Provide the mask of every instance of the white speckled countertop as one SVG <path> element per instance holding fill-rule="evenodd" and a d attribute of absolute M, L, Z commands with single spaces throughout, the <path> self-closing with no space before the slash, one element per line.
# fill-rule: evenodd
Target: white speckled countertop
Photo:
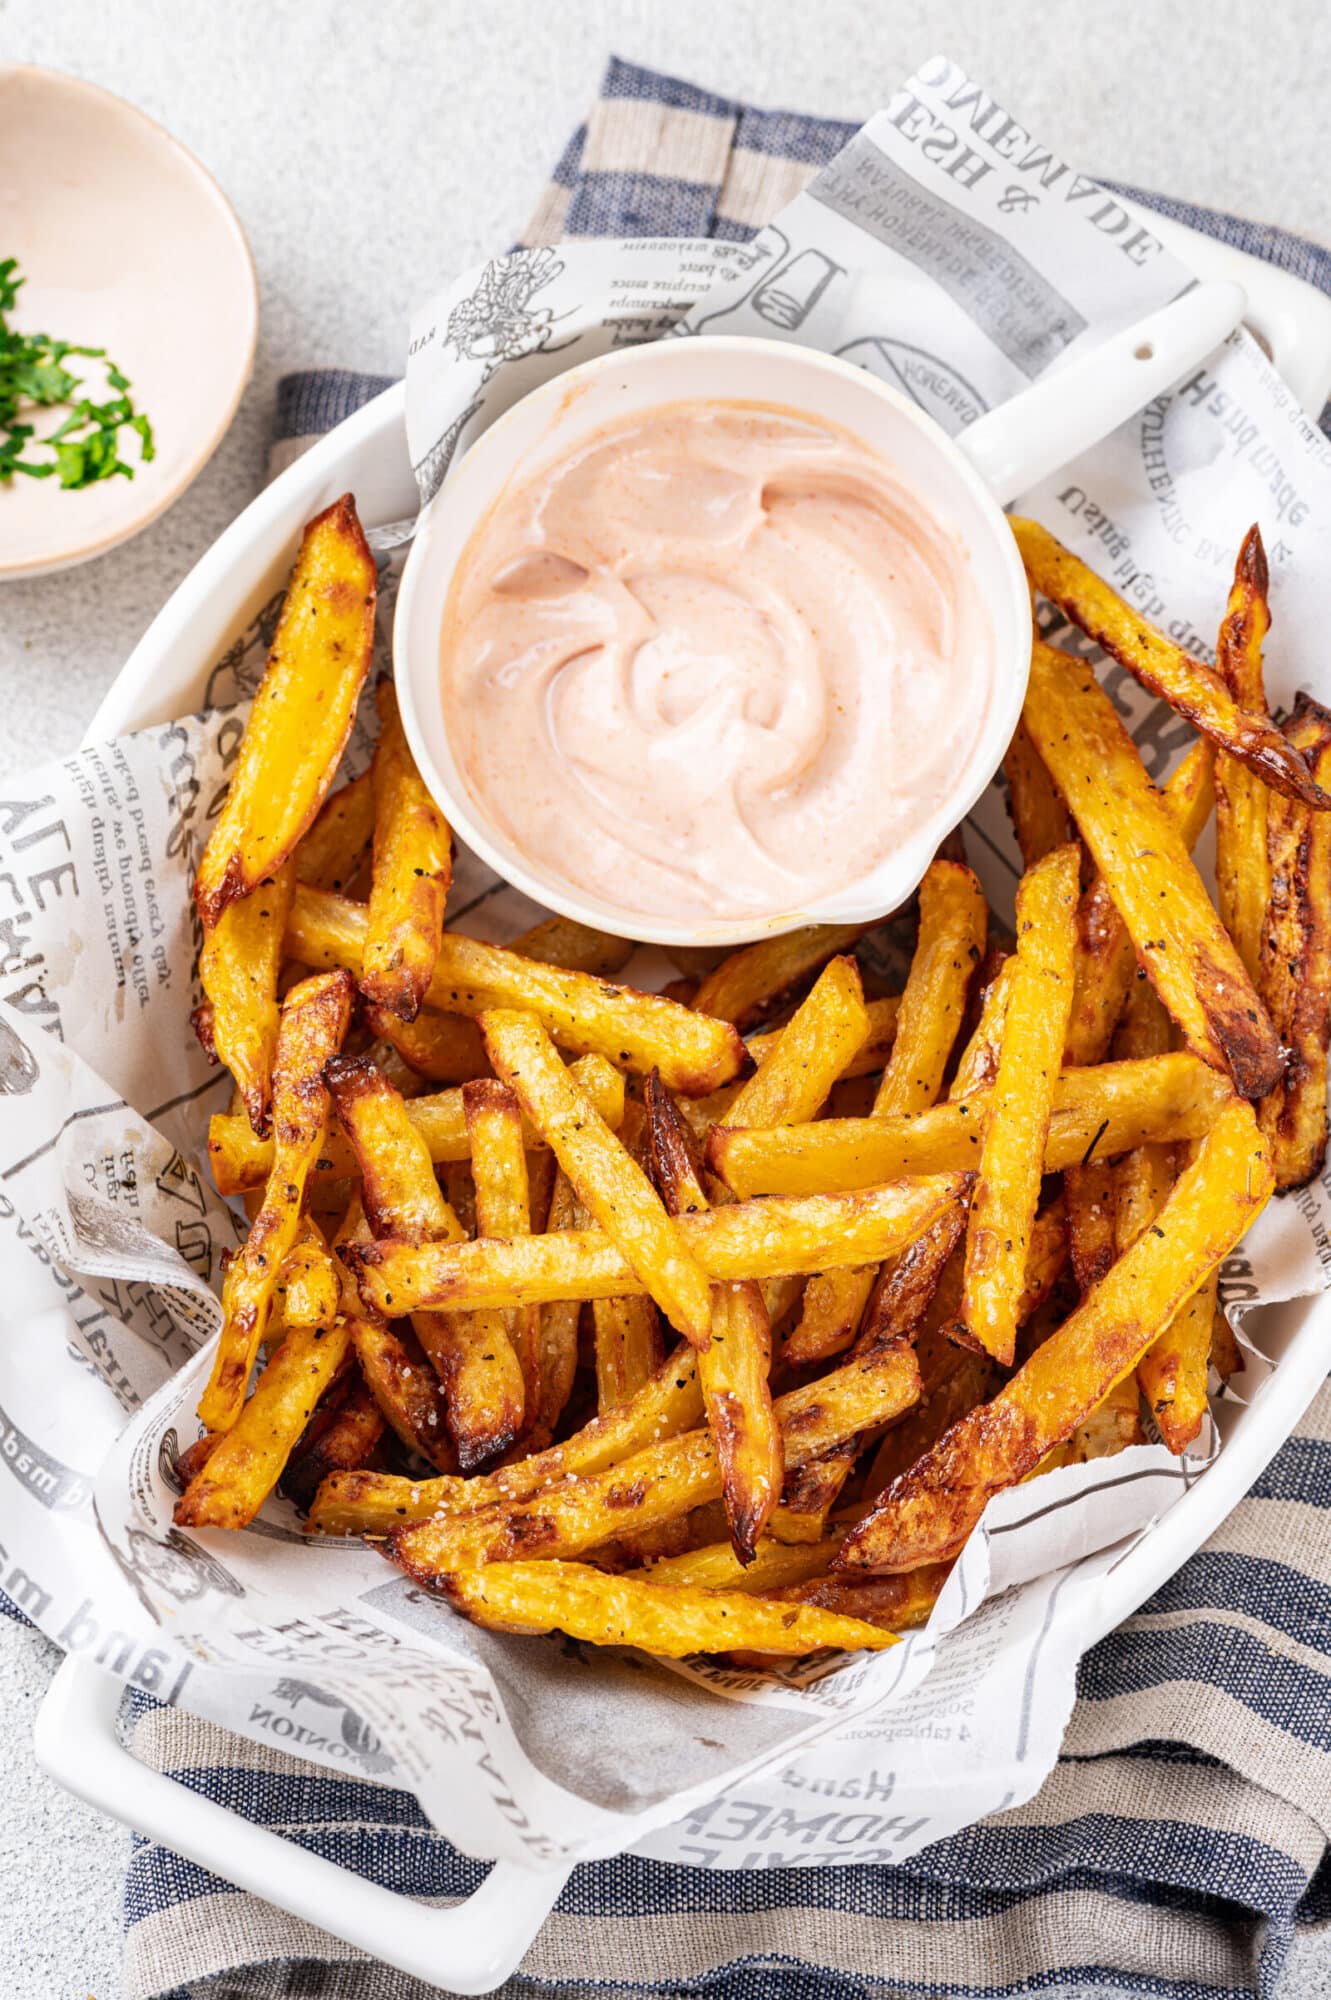
<path fill-rule="evenodd" d="M 72 745 L 123 658 L 165 596 L 260 485 L 276 378 L 297 366 L 331 364 L 384 373 L 399 369 L 407 315 L 423 288 L 513 237 L 613 51 L 738 96 L 843 116 L 869 113 L 924 55 L 945 47 L 1056 147 L 1091 170 L 1331 239 L 1331 182 L 1320 164 L 1331 85 L 1331 35 L 1323 0 L 1123 0 L 1117 9 L 1092 9 L 1078 0 L 728 0 L 307 0 L 283 9 L 267 0 L 59 0 L 0 0 L 0 58 L 65 68 L 121 93 L 166 125 L 215 173 L 237 208 L 255 254 L 263 300 L 257 371 L 229 437 L 189 494 L 137 541 L 71 574 L 0 588 L 0 777 Z M 57 1792 L 33 1766 L 31 1722 L 56 1656 L 36 1635 L 0 1620 L 0 1750 L 8 1786 L 0 1839 L 0 2000 L 115 2000 L 119 1993 L 119 1895 L 127 1835 Z M 1331 1944 L 1302 1948 L 1284 1983 L 1282 2000 L 1331 1995 Z"/>

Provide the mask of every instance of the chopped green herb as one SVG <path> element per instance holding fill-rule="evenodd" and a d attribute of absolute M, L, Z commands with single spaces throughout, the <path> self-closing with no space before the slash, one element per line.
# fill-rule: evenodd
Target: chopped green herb
<path fill-rule="evenodd" d="M 127 429 L 139 438 L 143 463 L 156 455 L 149 418 L 134 409 L 128 378 L 113 363 L 107 362 L 106 381 L 113 394 L 101 402 L 86 394 L 83 380 L 64 364 L 73 358 L 106 360 L 105 350 L 54 339 L 45 333 L 25 334 L 9 328 L 8 319 L 24 282 L 15 258 L 0 260 L 0 483 L 8 484 L 16 473 L 39 479 L 55 475 L 63 489 L 79 489 L 116 475 L 132 478 L 135 470 L 119 456 L 120 432 Z M 67 407 L 69 414 L 51 433 L 38 438 L 34 424 L 24 419 L 31 409 Z"/>

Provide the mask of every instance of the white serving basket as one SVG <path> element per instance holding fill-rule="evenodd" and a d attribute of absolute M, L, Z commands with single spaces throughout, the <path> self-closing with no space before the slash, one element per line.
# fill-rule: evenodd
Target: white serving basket
<path fill-rule="evenodd" d="M 34 1732 L 39 1760 L 54 1780 L 106 1813 L 220 1876 L 407 1973 L 460 1994 L 489 1993 L 516 1969 L 559 1894 L 569 1870 L 538 1871 L 501 1861 L 471 1898 L 442 1909 L 387 1890 L 319 1857 L 141 1764 L 120 1742 L 116 1726 L 123 1686 L 89 1661 L 71 1656 L 61 1665 Z M 175 591 L 133 653 L 88 727 L 88 739 L 105 739 L 170 720 L 201 705 L 209 669 L 254 613 L 281 587 L 306 520 L 350 489 L 367 527 L 415 514 L 418 497 L 406 447 L 402 385 L 387 391 L 311 448 L 244 511 Z M 1325 1377 L 1331 1345 L 1331 1296 L 1324 1294 L 1264 1308 L 1256 1324 L 1262 1351 L 1274 1364 L 1249 1403 L 1224 1397 L 1214 1408 L 1224 1450 L 1104 1577 L 1091 1619 L 1079 1599 L 1083 1651 L 1137 1609 L 1213 1532 L 1286 1440 Z M 1296 278 L 1152 214 L 1149 225 L 1200 277 L 1238 280 L 1249 295 L 1248 323 L 1305 407 L 1317 412 L 1331 393 L 1331 301 Z"/>

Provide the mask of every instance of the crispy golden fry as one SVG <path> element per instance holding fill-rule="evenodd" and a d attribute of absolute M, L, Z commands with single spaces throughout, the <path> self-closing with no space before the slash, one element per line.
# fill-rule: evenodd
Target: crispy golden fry
<path fill-rule="evenodd" d="M 864 1004 L 860 974 L 854 959 L 840 956 L 830 961 L 788 1024 L 764 1049 L 759 1072 L 743 1085 L 727 1113 L 734 1123 L 768 1127 L 813 1119 L 836 1081 L 841 1077 L 870 1036 L 870 1019 Z"/>
<path fill-rule="evenodd" d="M 1078 944 L 1073 1003 L 1064 1062 L 1081 1066 L 1102 1062 L 1107 1055 L 1120 1012 L 1137 971 L 1137 960 L 1131 939 L 1103 876 L 1097 876 L 1083 894 L 1078 915 Z M 1164 787 L 1162 802 L 1191 853 L 1209 817 L 1214 801 L 1214 749 L 1205 738 L 1192 746 Z"/>
<path fill-rule="evenodd" d="M 366 999 L 409 1022 L 416 1017 L 435 969 L 443 928 L 445 904 L 452 873 L 452 832 L 421 778 L 408 747 L 392 683 L 382 679 L 375 693 L 381 729 L 371 774 L 375 812 L 372 875 L 359 985 Z"/>
<path fill-rule="evenodd" d="M 841 1072 L 842 1080 L 870 1076 L 882 1069 L 894 1042 L 900 1002 L 899 996 L 889 995 L 864 1002 L 868 1025 L 865 1038 Z M 761 1066 L 781 1039 L 784 1029 L 752 1036 L 747 1045 L 751 1056 Z M 685 1107 L 685 1115 L 691 1110 L 703 1112 L 712 1100 L 695 1100 Z M 726 1094 L 724 1108 L 728 1109 L 738 1092 L 731 1086 Z"/>
<path fill-rule="evenodd" d="M 894 1045 L 876 1097 L 875 1116 L 898 1117 L 924 1110 L 936 1103 L 965 1010 L 968 990 L 984 951 L 988 911 L 978 881 L 968 867 L 947 861 L 934 861 L 920 884 L 920 933 L 898 1015 Z"/>
<path fill-rule="evenodd" d="M 1331 817 L 1273 797 L 1269 803 L 1268 836 L 1270 887 L 1262 945 L 1260 986 L 1289 1059 L 1282 1079 L 1262 1102 L 1260 1116 L 1269 1140 L 1279 1189 L 1299 1187 L 1320 1171 L 1326 1152 L 1327 1126 L 1328 1041 L 1331 1036 Z M 1314 772 L 1331 782 L 1331 712 L 1300 694 L 1290 724 L 1290 739 L 1306 752 Z"/>
<path fill-rule="evenodd" d="M 1139 753 L 1089 665 L 1035 641 L 1025 715 L 1033 737 L 1068 798 L 1074 817 L 1129 931 L 1143 967 L 1192 1049 L 1231 1076 L 1241 1095 L 1256 1096 L 1271 1088 L 1281 1069 L 1277 1036 L 1193 865 L 1186 844 L 1146 774 Z"/>
<path fill-rule="evenodd" d="M 219 1193 L 231 1195 L 264 1185 L 273 1163 L 273 1142 L 256 1137 L 245 1119 L 221 1112 L 211 1119 L 207 1153 Z M 406 1116 L 435 1164 L 470 1161 L 470 1147 L 461 1088 L 416 1098 L 409 1102 Z M 570 1065 L 570 1074 L 609 1126 L 616 1130 L 624 1117 L 624 1077 L 604 1058 L 596 1055 L 579 1058 Z M 358 1174 L 357 1157 L 340 1132 L 330 1132 L 314 1169 L 314 1179 L 335 1182 Z M 530 1150 L 544 1147 L 544 1138 L 524 1121 L 524 1143 Z"/>
<path fill-rule="evenodd" d="M 779 1277 L 884 1258 L 902 1250 L 965 1194 L 966 1175 L 945 1172 L 839 1195 L 744 1203 L 681 1219 L 676 1226 L 704 1271 L 714 1280 Z M 507 1243 L 491 1242 L 417 1244 L 409 1239 L 350 1246 L 344 1254 L 356 1269 L 362 1296 L 383 1312 L 511 1306 L 557 1299 L 611 1297 L 645 1289 L 613 1242 L 601 1230 L 569 1231 Z M 1196 1093 L 1189 1093 L 1187 1111 L 1176 1113 L 1176 1123 L 1205 1130 Z"/>
<path fill-rule="evenodd" d="M 532 1011 L 559 1045 L 579 1053 L 599 1052 L 621 1067 L 645 1076 L 658 1066 L 669 1087 L 689 1096 L 703 1096 L 749 1071 L 750 1060 L 738 1032 L 729 1024 L 654 995 L 615 985 L 592 975 L 546 965 L 450 931 L 444 937 L 426 1001 L 436 1009 L 475 1017 L 493 1008 Z M 307 966 L 343 966 L 359 974 L 367 921 L 364 906 L 297 884 L 285 943 L 288 954 Z"/>
<path fill-rule="evenodd" d="M 573 1388 L 577 1369 L 580 1301 L 547 1302 L 541 1309 L 539 1323 L 538 1403 L 527 1412 L 532 1451 L 544 1450 L 549 1445 Z M 576 1197 L 563 1169 L 556 1168 L 545 1225 L 548 1232 L 575 1228 Z"/>
<path fill-rule="evenodd" d="M 1070 1255 L 1078 1288 L 1083 1294 L 1093 1288 L 1106 1274 L 1117 1256 L 1116 1230 L 1117 1170 L 1114 1161 L 1097 1159 L 1085 1166 L 1075 1165 L 1065 1168 L 1064 1181 Z"/>
<path fill-rule="evenodd" d="M 1224 752 L 1217 757 L 1215 769 L 1217 907 L 1253 983 L 1258 985 L 1264 915 L 1269 885 L 1267 846 L 1268 789 L 1265 783 L 1240 760 Z M 1217 669 L 1238 706 L 1262 714 L 1266 708 L 1261 649 L 1271 622 L 1268 605 L 1269 573 L 1260 531 L 1255 523 L 1243 540 L 1217 645 Z"/>
<path fill-rule="evenodd" d="M 1220 674 L 1160 634 L 1091 570 L 1036 522 L 1009 516 L 1031 583 L 1112 657 L 1225 751 L 1241 759 L 1270 789 L 1326 810 L 1331 804 L 1312 777 L 1304 760 L 1264 710 L 1241 708 Z M 1032 724 L 1030 734 L 1076 817 L 1078 801 L 1047 754 L 1046 742 Z"/>
<path fill-rule="evenodd" d="M 367 1005 L 363 1011 L 367 1026 L 418 1074 L 433 1081 L 458 1084 L 489 1074 L 489 1065 L 478 1026 L 469 1018 L 422 1009 L 410 1023 L 383 1008 Z"/>
<path fill-rule="evenodd" d="M 530 1119 L 545 1135 L 580 1200 L 614 1244 L 674 1328 L 701 1349 L 708 1345 L 711 1300 L 706 1275 L 691 1255 L 647 1177 L 571 1079 L 547 1034 L 533 1015 L 498 1009 L 483 1014 L 481 1025 L 493 1068 L 515 1088 Z"/>
<path fill-rule="evenodd" d="M 817 1189 L 869 1189 L 903 1177 L 974 1170 L 989 1100 L 988 1092 L 958 1102 L 950 1101 L 912 1119 L 828 1119 L 769 1133 L 716 1127 L 708 1142 L 708 1163 L 743 1200 L 761 1194 L 804 1194 Z M 1172 1141 L 1204 1135 L 1231 1092 L 1226 1081 L 1196 1057 L 1180 1052 L 1140 1062 L 1120 1062 L 1064 1071 L 1057 1083 L 1043 1169 L 1050 1173 L 1101 1154 L 1111 1156 L 1150 1140 Z"/>
<path fill-rule="evenodd" d="M 521 956 L 543 963 L 600 977 L 609 977 L 624 967 L 635 948 L 633 942 L 590 928 L 566 917 L 552 916 L 513 940 L 507 949 Z"/>
<path fill-rule="evenodd" d="M 949 1366 L 935 1371 L 934 1378 L 918 1404 L 888 1430 L 878 1447 L 865 1483 L 865 1499 L 873 1500 L 927 1453 L 953 1424 L 993 1396 L 1004 1378 L 996 1363 L 984 1355 L 961 1349 L 949 1342 L 941 1342 L 952 1358 Z"/>
<path fill-rule="evenodd" d="M 660 1365 L 663 1349 L 659 1314 L 655 1304 L 648 1296 L 629 1296 L 592 1301 L 598 1409 L 603 1413 L 631 1399 Z"/>
<path fill-rule="evenodd" d="M 292 989 L 283 1004 L 274 1065 L 275 1146 L 273 1163 L 262 1205 L 243 1246 L 230 1263 L 223 1285 L 223 1321 L 211 1375 L 199 1405 L 199 1418 L 209 1431 L 228 1431 L 239 1417 L 252 1364 L 269 1325 L 279 1273 L 300 1232 L 305 1182 L 323 1144 L 329 1112 L 329 1096 L 322 1079 L 323 1066 L 338 1051 L 349 1024 L 353 989 L 346 973 L 319 974 Z"/>
<path fill-rule="evenodd" d="M 279 1015 L 277 991 L 285 930 L 295 884 L 289 864 L 258 886 L 253 893 L 228 903 L 212 932 L 205 939 L 200 956 L 200 978 L 211 1005 L 206 1048 L 232 1072 L 242 1096 L 249 1125 L 256 1134 L 267 1134 Z M 201 1009 L 195 1029 L 203 1026 Z"/>
<path fill-rule="evenodd" d="M 182 1489 L 188 1487 L 227 1434 L 204 1432 L 190 1445 L 181 1450 L 175 1462 L 174 1471 Z"/>
<path fill-rule="evenodd" d="M 587 1644 L 628 1646 L 669 1658 L 744 1648 L 782 1656 L 797 1656 L 826 1649 L 879 1650 L 896 1643 L 895 1634 L 863 1621 L 813 1607 L 774 1602 L 740 1593 L 698 1591 L 641 1581 L 627 1574 L 610 1575 L 587 1564 L 508 1562 L 458 1574 L 434 1573 L 426 1581 L 463 1615 L 488 1629 L 526 1634 L 562 1631 Z"/>
<path fill-rule="evenodd" d="M 920 921 L 916 949 L 898 1013 L 893 1049 L 874 1099 L 874 1117 L 910 1117 L 936 1103 L 964 1013 L 970 984 L 984 951 L 988 911 L 978 882 L 967 866 L 946 860 L 935 860 L 926 873 L 919 890 Z M 809 1361 L 841 1351 L 854 1340 L 877 1275 L 874 1266 L 815 1274 L 806 1290 L 800 1324 L 785 1351 L 785 1359 Z M 727 1113 L 727 1124 L 738 1126 L 744 1123 L 742 1097 Z"/>
<path fill-rule="evenodd" d="M 711 1287 L 712 1334 L 698 1364 L 707 1419 L 721 1466 L 724 1500 L 733 1545 L 740 1561 L 748 1561 L 781 1496 L 784 1462 L 770 1394 L 771 1338 L 769 1321 L 760 1286 L 752 1280 Z M 673 1217 L 706 1212 L 709 1204 L 693 1162 L 685 1127 L 658 1075 L 647 1083 L 648 1142 L 654 1177 L 665 1207 Z M 784 1088 L 770 1095 L 767 1107 L 779 1111 L 792 1095 Z M 780 1050 L 769 1061 L 782 1063 Z"/>
<path fill-rule="evenodd" d="M 510 1559 L 519 1554 L 547 1559 L 579 1554 L 629 1532 L 642 1532 L 722 1497 L 722 1475 L 715 1445 L 703 1429 L 649 1447 L 609 1468 L 543 1489 L 530 1500 L 463 1514 L 442 1515 L 395 1530 L 389 1538 L 394 1560 L 409 1574 L 426 1583 L 436 1572 Z M 840 1367 L 811 1386 L 782 1395 L 775 1406 L 788 1471 L 864 1428 L 891 1420 L 916 1397 L 919 1377 L 913 1352 L 905 1345 Z"/>
<path fill-rule="evenodd" d="M 824 1575 L 841 1540 L 839 1531 L 816 1544 L 782 1543 L 766 1537 L 758 1542 L 750 1562 L 742 1562 L 730 1542 L 713 1543 L 654 1561 L 643 1574 L 646 1579 L 662 1584 L 705 1590 L 741 1590 L 747 1593 L 768 1593 Z"/>
<path fill-rule="evenodd" d="M 1024 867 L 1028 870 L 1072 837 L 1067 806 L 1032 741 L 1024 722 L 1019 722 L 1002 764 L 1007 781 L 1007 804 Z"/>
<path fill-rule="evenodd" d="M 1049 854 L 1023 877 L 1017 896 L 1017 964 L 1005 1017 L 998 1070 L 989 1098 L 977 1181 L 972 1196 L 967 1234 L 962 1315 L 968 1334 L 1004 1366 L 1012 1363 L 1029 1240 L 1039 1199 L 1041 1174 L 1071 1004 L 1076 911 L 1079 883 L 1079 851 L 1071 842 Z"/>
<path fill-rule="evenodd" d="M 949 1094 L 950 1099 L 959 1100 L 989 1088 L 997 1071 L 1006 1011 L 1017 968 L 1015 954 L 1005 956 L 985 990 L 979 1016 L 973 1034 L 960 1055 Z"/>
<path fill-rule="evenodd" d="M 265 672 L 254 701 L 224 804 L 206 846 L 195 883 L 195 900 L 206 931 L 213 931 L 229 903 L 248 894 L 280 870 L 315 817 L 345 747 L 372 651 L 377 572 L 348 494 L 311 521 L 304 532 Z"/>
<path fill-rule="evenodd" d="M 926 1624 L 951 1570 L 951 1563 L 938 1563 L 897 1575 L 856 1578 L 816 1577 L 801 1583 L 783 1587 L 771 1594 L 779 1601 L 801 1603 L 843 1616 L 857 1618 L 899 1632 Z"/>
<path fill-rule="evenodd" d="M 368 1223 L 376 1235 L 393 1232 L 419 1243 L 457 1244 L 464 1236 L 461 1223 L 439 1189 L 428 1152 L 402 1099 L 365 1058 L 339 1058 L 327 1066 L 326 1078 L 341 1123 L 361 1168 L 361 1192 Z M 477 1314 L 416 1314 L 413 1328 L 447 1395 L 447 1432 L 462 1468 L 469 1470 L 511 1445 L 521 1428 L 525 1407 L 525 1387 L 521 1366 L 500 1313 L 487 1311 Z M 402 1434 L 380 1385 L 400 1373 L 385 1341 L 366 1335 L 365 1347 L 356 1342 L 361 1364 L 389 1422 Z M 369 1254 L 375 1246 L 351 1240 L 340 1248 L 345 1263 L 357 1252 Z M 378 1378 L 372 1373 L 367 1350 L 384 1358 Z M 425 1415 L 424 1434 L 433 1441 L 437 1428 Z M 402 1316 L 368 1312 L 366 1320 Z M 438 1464 L 438 1450 L 425 1452 Z"/>
<path fill-rule="evenodd" d="M 179 1526 L 239 1529 L 251 1522 L 276 1484 L 319 1399 L 344 1359 L 350 1338 L 349 1323 L 337 1318 L 330 1325 L 292 1329 L 269 1360 L 234 1426 L 218 1442 L 177 1503 L 173 1517 Z"/>
<path fill-rule="evenodd" d="M 1078 1427 L 1236 1243 L 1269 1198 L 1274 1184 L 1264 1141 L 1250 1106 L 1231 1099 L 1176 1185 L 1160 1215 L 1058 1331 L 1043 1343 L 990 1402 L 959 1420 L 921 1460 L 897 1478 L 844 1543 L 833 1568 L 899 1571 L 947 1558 L 961 1547 L 993 1493 L 1017 1482 Z"/>
<path fill-rule="evenodd" d="M 319 1493 L 308 1523 L 312 1530 L 332 1534 L 384 1534 L 405 1523 L 430 1520 L 438 1514 L 470 1512 L 525 1501 L 544 1490 L 617 1465 L 648 1447 L 690 1431 L 703 1417 L 703 1401 L 695 1353 L 682 1344 L 631 1402 L 598 1417 L 561 1444 L 472 1478 L 411 1479 L 384 1474 L 349 1471 L 329 1478 Z"/>
<path fill-rule="evenodd" d="M 864 931 L 864 925 L 811 926 L 759 941 L 731 954 L 701 980 L 694 1004 L 697 1012 L 733 1023 L 738 1029 L 748 1027 L 773 1010 L 777 1002 L 836 955 L 847 951 Z"/>
<path fill-rule="evenodd" d="M 337 1272 L 318 1228 L 308 1216 L 303 1219 L 298 1239 L 283 1262 L 276 1286 L 275 1309 L 286 1328 L 328 1325 L 339 1311 L 340 1287 Z"/>
<path fill-rule="evenodd" d="M 369 850 L 374 830 L 374 801 L 369 772 L 328 795 L 315 820 L 296 848 L 294 857 L 296 879 L 320 889 L 346 894 Z"/>
<path fill-rule="evenodd" d="M 817 1545 L 827 1537 L 828 1518 L 860 1456 L 862 1442 L 858 1434 L 786 1474 L 779 1504 L 771 1514 L 769 1528 L 770 1537 L 784 1544 L 799 1546 Z"/>
<path fill-rule="evenodd" d="M 281 1490 L 307 1510 L 311 1505 L 322 1482 L 331 1475 L 372 1464 L 386 1428 L 383 1417 L 358 1367 L 353 1367 L 325 1396 L 291 1455 L 280 1481 Z"/>
<path fill-rule="evenodd" d="M 521 1114 L 517 1098 L 509 1086 L 490 1078 L 464 1084 L 463 1097 L 470 1146 L 479 1235 L 509 1239 L 532 1233 L 531 1193 Z M 505 1328 L 521 1365 L 525 1388 L 524 1409 L 535 1410 L 539 1402 L 539 1307 L 528 1307 L 505 1315 Z"/>
<path fill-rule="evenodd" d="M 1135 1380 L 1154 1415 L 1165 1445 L 1179 1455 L 1199 1433 L 1207 1407 L 1208 1372 L 1217 1299 L 1217 1279 L 1214 1273 L 1187 1300 L 1138 1363 Z"/>
<path fill-rule="evenodd" d="M 362 1374 L 386 1422 L 405 1445 L 445 1473 L 455 1470 L 458 1460 L 449 1432 L 449 1415 L 443 1387 L 420 1342 L 404 1333 L 399 1334 L 377 1319 L 361 1317 L 348 1321 Z"/>
<path fill-rule="evenodd" d="M 824 1285 L 810 1306 L 816 1279 L 806 1288 L 803 1312 L 783 1346 L 780 1357 L 786 1366 L 806 1366 L 845 1350 L 859 1337 L 857 1351 L 865 1352 L 906 1335 L 923 1315 L 965 1226 L 965 1210 L 958 1204 L 878 1273 L 867 1310 L 856 1309 L 856 1293 L 849 1293 L 846 1310 L 837 1312 L 843 1298 Z"/>

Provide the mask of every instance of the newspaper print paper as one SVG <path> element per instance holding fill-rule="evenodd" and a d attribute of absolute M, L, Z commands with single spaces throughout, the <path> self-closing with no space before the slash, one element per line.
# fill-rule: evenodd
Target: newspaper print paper
<path fill-rule="evenodd" d="M 223 1253 L 240 1225 L 212 1191 L 203 1162 L 207 1118 L 228 1092 L 189 1033 L 199 951 L 188 881 L 222 792 L 277 612 L 275 598 L 218 662 L 199 661 L 200 715 L 65 758 L 0 799 L 0 1200 L 5 1286 L 0 1371 L 0 1584 L 50 1636 L 151 1693 L 305 1757 L 408 1787 L 463 1850 L 547 1865 L 639 1845 L 655 1856 L 713 1868 L 892 1860 L 1035 1791 L 1056 1755 L 1105 1573 L 1209 1462 L 1223 1422 L 1182 1462 L 1150 1444 L 1102 1464 L 1064 1469 L 994 1502 L 925 1629 L 888 1654 L 768 1678 L 695 1661 L 675 1669 L 554 1639 L 502 1639 L 456 1621 L 359 1544 L 306 1543 L 295 1511 L 279 1499 L 241 1536 L 174 1528 L 175 1452 L 194 1437 Z M 1041 145 L 951 62 L 924 68 L 755 243 L 591 242 L 515 254 L 468 274 L 420 315 L 408 364 L 407 433 L 425 500 L 461 447 L 537 381 L 619 343 L 726 330 L 808 342 L 871 368 L 956 432 L 1057 364 L 1177 295 L 1189 275 L 1122 204 Z M 1024 503 L 1182 641 L 1209 657 L 1235 548 L 1253 518 L 1262 523 L 1273 568 L 1272 698 L 1331 688 L 1318 654 L 1331 566 L 1331 449 L 1250 339 L 1239 333 L 1202 370 Z M 1222 1274 L 1232 1307 L 1325 1289 L 1331 1194 L 1322 1182 L 1270 1209 Z M 533 906 L 464 854 L 452 903 L 464 928 L 501 941 L 534 920 Z M 1165 774 L 1191 733 L 1116 668 L 1104 676 L 1156 776 Z M 1016 859 L 997 785 L 968 824 L 968 848 L 999 910 L 1009 907 Z M 643 954 L 630 973 L 651 985 L 671 975 L 660 955 Z M 1261 1393 L 1259 1326 L 1241 1394 Z"/>

